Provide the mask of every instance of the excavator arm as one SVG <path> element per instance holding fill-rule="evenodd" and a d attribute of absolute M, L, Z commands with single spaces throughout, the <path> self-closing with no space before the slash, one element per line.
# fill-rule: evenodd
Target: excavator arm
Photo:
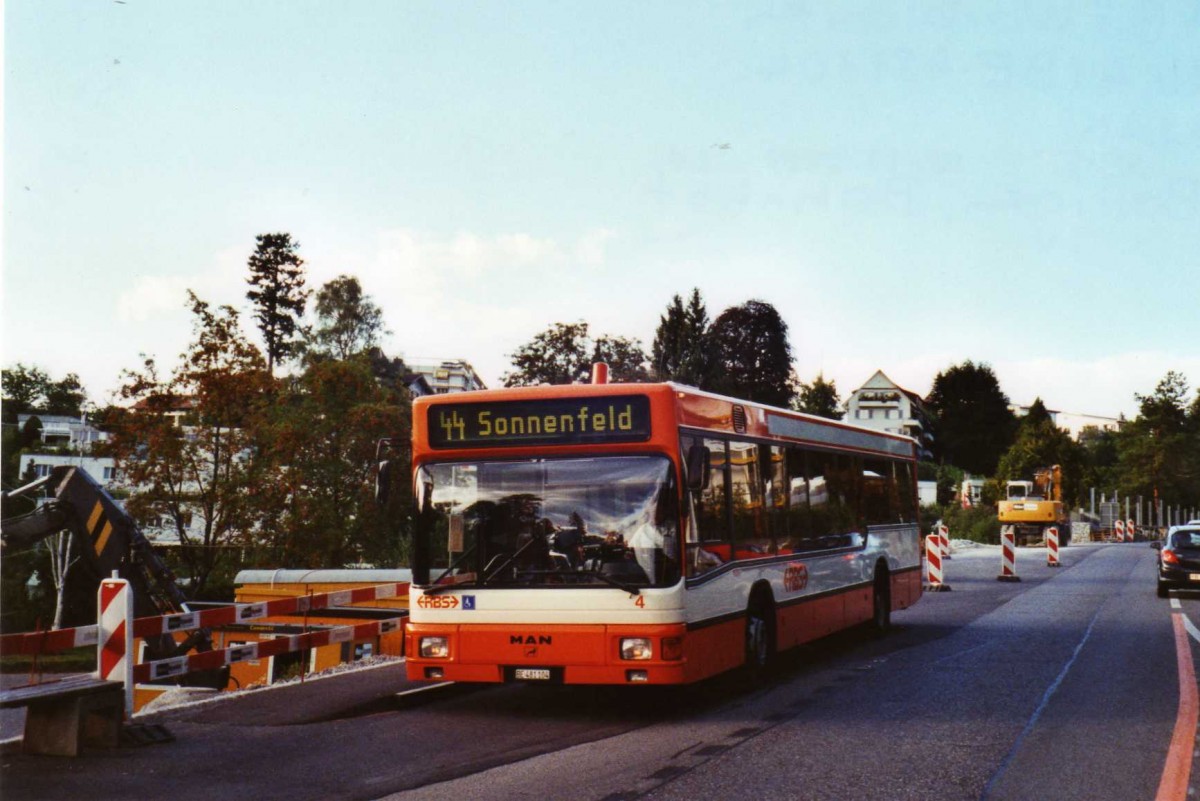
<path fill-rule="evenodd" d="M 130 582 L 133 593 L 135 616 L 142 617 L 189 611 L 187 598 L 180 589 L 173 573 L 157 554 L 132 519 L 102 486 L 80 467 L 61 466 L 53 469 L 49 475 L 3 495 L 3 501 L 31 495 L 48 486 L 52 489 L 54 498 L 28 514 L 0 521 L 0 549 L 26 548 L 63 530 L 71 532 L 92 575 L 98 580 L 116 573 Z M 206 628 L 191 633 L 182 643 L 167 636 L 147 640 L 147 658 L 152 659 L 168 658 L 194 650 L 212 650 L 211 634 Z M 224 684 L 220 676 L 202 678 L 201 685 Z"/>

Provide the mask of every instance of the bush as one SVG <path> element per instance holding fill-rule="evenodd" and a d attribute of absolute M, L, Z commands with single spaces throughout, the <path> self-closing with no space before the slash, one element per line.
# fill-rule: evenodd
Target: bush
<path fill-rule="evenodd" d="M 987 544 L 1000 544 L 1000 526 L 995 508 L 985 505 L 967 508 L 951 506 L 945 509 L 942 520 L 949 527 L 951 539 L 964 539 Z"/>

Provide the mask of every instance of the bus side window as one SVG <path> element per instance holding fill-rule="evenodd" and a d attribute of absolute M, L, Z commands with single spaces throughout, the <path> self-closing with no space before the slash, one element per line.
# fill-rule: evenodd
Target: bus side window
<path fill-rule="evenodd" d="M 729 444 L 730 453 L 729 466 L 732 512 L 734 556 L 739 559 L 753 559 L 768 555 L 772 549 L 764 512 L 764 469 L 759 457 L 765 449 L 751 443 L 734 441 Z"/>
<path fill-rule="evenodd" d="M 786 552 L 790 538 L 789 494 L 790 490 L 788 475 L 787 450 L 779 446 L 764 446 L 760 452 L 765 463 L 766 483 L 765 495 L 771 544 L 770 553 Z"/>
<path fill-rule="evenodd" d="M 851 458 L 844 455 L 818 451 L 808 453 L 809 465 L 809 500 L 812 513 L 812 529 L 809 539 L 810 547 L 820 549 L 841 547 L 849 542 L 846 536 L 856 528 L 855 495 L 856 481 L 852 474 L 854 467 Z"/>
<path fill-rule="evenodd" d="M 898 504 L 899 522 L 911 523 L 916 521 L 915 485 L 912 467 L 904 462 L 897 461 L 892 463 L 895 474 L 895 482 L 898 498 Z"/>
<path fill-rule="evenodd" d="M 692 444 L 701 444 L 709 449 L 709 485 L 703 490 L 692 493 L 694 524 L 689 524 L 686 567 L 688 576 L 700 575 L 728 561 L 731 557 L 731 546 L 729 532 L 728 499 L 726 475 L 728 458 L 726 443 L 720 440 L 702 440 L 686 436 L 680 440 L 685 454 Z"/>
<path fill-rule="evenodd" d="M 899 500 L 891 461 L 864 458 L 862 465 L 862 514 L 867 525 L 885 525 L 900 522 Z"/>

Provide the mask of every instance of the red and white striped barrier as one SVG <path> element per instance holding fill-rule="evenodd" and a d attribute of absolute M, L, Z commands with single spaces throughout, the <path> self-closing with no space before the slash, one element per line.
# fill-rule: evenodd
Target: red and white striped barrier
<path fill-rule="evenodd" d="M 195 671 L 215 669 L 240 662 L 268 657 L 343 642 L 350 642 L 396 631 L 403 625 L 403 616 L 380 621 L 328 629 L 235 646 L 225 649 L 158 660 L 138 665 L 133 670 L 134 679 L 140 683 L 182 675 Z"/>
<path fill-rule="evenodd" d="M 51 630 L 28 633 L 19 633 L 0 636 L 0 653 L 7 655 L 38 655 L 58 652 L 80 647 L 98 645 L 98 627 L 94 625 L 75 628 Z"/>
<path fill-rule="evenodd" d="M 408 583 L 392 583 L 363 588 L 287 598 L 252 604 L 236 604 L 196 612 L 139 618 L 132 622 L 133 637 L 143 638 L 200 628 L 210 628 L 278 615 L 284 615 L 403 596 L 408 590 Z M 39 632 L 11 634 L 0 636 L 0 653 L 7 655 L 19 654 L 38 655 L 99 644 L 98 626 L 90 625 L 82 627 Z"/>
<path fill-rule="evenodd" d="M 1046 529 L 1047 567 L 1060 567 L 1061 565 L 1059 558 L 1059 532 L 1058 528 L 1053 526 Z"/>
<path fill-rule="evenodd" d="M 1135 522 L 1132 518 L 1126 521 L 1126 531 L 1129 541 L 1135 541 L 1136 527 Z"/>
<path fill-rule="evenodd" d="M 1120 542 L 1125 542 L 1125 524 L 1123 520 L 1117 519 L 1114 524 L 1115 541 Z"/>
<path fill-rule="evenodd" d="M 941 550 L 942 559 L 951 559 L 951 551 L 948 525 L 944 524 L 939 524 L 937 531 L 937 535 L 939 539 Z"/>
<path fill-rule="evenodd" d="M 943 577 L 941 545 L 940 537 L 936 534 L 930 534 L 925 539 L 927 583 L 925 589 L 933 592 L 946 591 L 950 590 L 950 586 L 944 582 Z"/>
<path fill-rule="evenodd" d="M 1002 559 L 1001 572 L 996 578 L 1001 581 L 1015 582 L 1021 580 L 1016 572 L 1015 555 L 1016 551 L 1015 544 L 1015 533 L 1012 525 L 1001 526 L 1001 543 Z"/>
<path fill-rule="evenodd" d="M 238 604 L 195 612 L 175 614 L 158 617 L 140 618 L 134 622 L 134 636 L 142 638 L 200 628 L 212 628 L 272 616 L 309 612 L 314 610 L 397 597 L 407 592 L 409 585 L 405 583 L 390 583 L 376 586 L 287 598 L 249 604 Z"/>
<path fill-rule="evenodd" d="M 97 679 L 122 682 L 125 690 L 125 713 L 128 718 L 133 715 L 133 603 L 132 592 L 126 579 L 114 578 L 102 580 L 98 592 L 98 605 L 99 615 L 98 630 L 99 646 L 97 650 Z"/>

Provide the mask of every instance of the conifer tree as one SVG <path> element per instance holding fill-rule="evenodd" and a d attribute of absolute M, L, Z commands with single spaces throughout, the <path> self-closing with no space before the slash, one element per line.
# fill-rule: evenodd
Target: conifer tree
<path fill-rule="evenodd" d="M 309 291 L 305 288 L 304 261 L 298 254 L 299 243 L 294 241 L 289 233 L 258 234 L 256 249 L 247 262 L 250 272 L 247 282 L 251 287 L 246 296 L 254 305 L 254 317 L 264 338 L 268 372 L 273 372 L 274 366 L 294 353 L 299 322 L 304 313 Z"/>

